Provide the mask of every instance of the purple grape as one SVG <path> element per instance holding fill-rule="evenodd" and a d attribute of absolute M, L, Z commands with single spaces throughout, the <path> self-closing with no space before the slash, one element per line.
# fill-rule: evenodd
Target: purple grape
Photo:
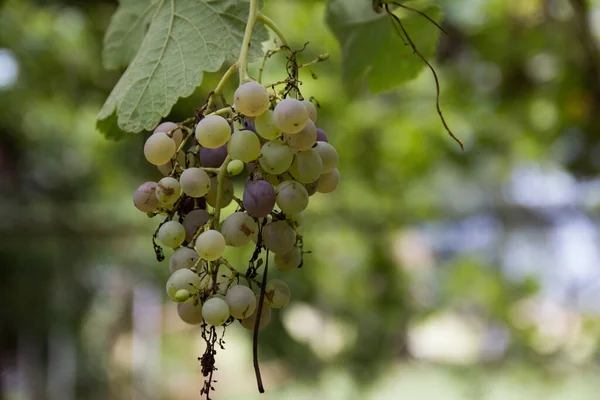
<path fill-rule="evenodd" d="M 310 196 L 314 195 L 317 191 L 318 184 L 318 180 L 315 181 L 304 185 L 307 191 L 309 196 Z"/>
<path fill-rule="evenodd" d="M 256 130 L 256 128 L 254 124 L 250 119 L 246 117 L 244 120 L 245 129 L 248 130 L 253 131 L 251 132 L 257 133 Z"/>
<path fill-rule="evenodd" d="M 191 241 L 198 230 L 208 222 L 210 218 L 210 214 L 206 210 L 196 209 L 188 213 L 183 220 L 183 225 L 185 229 L 186 233 L 186 239 L 189 243 Z"/>
<path fill-rule="evenodd" d="M 243 204 L 248 214 L 256 218 L 265 217 L 272 211 L 275 205 L 276 195 L 274 188 L 271 184 L 264 180 L 256 180 L 258 181 L 249 182 L 245 187 L 243 195 Z"/>
<path fill-rule="evenodd" d="M 206 201 L 204 197 L 196 198 L 185 196 L 182 201 L 179 209 L 180 215 L 184 216 L 192 211 L 196 209 L 201 209 L 206 210 Z"/>
<path fill-rule="evenodd" d="M 319 141 L 328 142 L 328 138 L 324 130 L 319 128 L 317 128 L 317 141 Z"/>
<path fill-rule="evenodd" d="M 209 168 L 219 168 L 227 157 L 228 153 L 226 144 L 222 146 L 214 149 L 212 149 L 201 147 L 199 153 L 199 157 L 201 166 Z"/>

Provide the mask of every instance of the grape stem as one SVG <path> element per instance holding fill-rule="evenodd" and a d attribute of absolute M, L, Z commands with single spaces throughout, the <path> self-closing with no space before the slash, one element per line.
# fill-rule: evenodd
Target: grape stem
<path fill-rule="evenodd" d="M 213 221 L 213 229 L 220 231 L 220 220 L 221 202 L 223 195 L 223 189 L 224 183 L 227 173 L 227 165 L 232 158 L 228 155 L 222 164 L 219 168 L 217 174 L 217 190 L 216 201 L 214 209 Z"/>
<path fill-rule="evenodd" d="M 237 64 L 239 68 L 239 82 L 240 84 L 249 79 L 248 72 L 248 61 L 250 44 L 254 27 L 256 23 L 259 12 L 259 4 L 258 0 L 250 0 L 249 13 L 245 31 L 240 52 L 239 58 Z"/>
<path fill-rule="evenodd" d="M 222 77 L 221 79 L 211 94 L 206 107 L 207 110 L 211 110 L 210 109 L 214 103 L 214 98 L 221 94 L 223 90 L 226 83 L 229 79 L 238 69 L 239 63 L 237 62 L 232 64 Z M 211 114 L 216 114 L 224 109 L 221 109 Z"/>
<path fill-rule="evenodd" d="M 264 302 L 264 296 L 267 279 L 269 256 L 269 252 L 267 249 L 265 259 L 266 257 L 265 267 L 263 273 L 263 277 L 262 282 L 260 288 L 260 293 L 257 312 L 256 318 L 254 323 L 253 338 L 253 362 L 257 381 L 258 389 L 260 393 L 264 393 L 264 389 L 261 376 L 258 358 L 258 333 L 259 333 L 262 310 Z"/>
<path fill-rule="evenodd" d="M 281 42 L 282 47 L 290 47 L 289 41 L 288 41 L 283 32 L 275 22 L 271 19 L 262 13 L 258 11 L 257 17 L 262 23 L 273 31 L 277 36 Z"/>

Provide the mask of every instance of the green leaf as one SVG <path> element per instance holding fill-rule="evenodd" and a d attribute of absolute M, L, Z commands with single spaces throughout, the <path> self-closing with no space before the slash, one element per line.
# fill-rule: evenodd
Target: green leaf
<path fill-rule="evenodd" d="M 349 93 L 354 94 L 367 85 L 372 92 L 377 93 L 389 90 L 415 78 L 426 65 L 399 35 L 394 27 L 392 18 L 386 14 L 378 14 L 373 11 L 371 2 L 361 0 L 335 0 L 328 3 L 326 20 L 329 26 L 340 43 L 342 55 L 342 79 Z M 434 54 L 436 43 L 439 37 L 439 30 L 435 25 L 417 13 L 398 8 L 393 11 L 401 20 L 404 27 L 423 56 L 429 58 Z M 441 9 L 436 5 L 422 6 L 409 1 L 406 5 L 420 10 L 438 23 L 442 17 Z"/>
<path fill-rule="evenodd" d="M 108 49 L 105 53 L 105 64 L 118 65 L 125 63 L 136 44 L 136 38 L 127 39 L 121 44 L 114 42 L 123 36 L 135 21 L 143 26 L 148 14 L 153 15 L 146 23 L 147 28 L 134 28 L 131 35 L 143 35 L 143 39 L 131 63 L 109 96 L 97 117 L 99 121 L 97 127 L 104 132 L 116 132 L 115 127 L 108 127 L 115 114 L 119 129 L 128 132 L 136 132 L 153 129 L 170 110 L 179 98 L 190 96 L 202 81 L 204 72 L 218 71 L 226 60 L 234 60 L 238 55 L 243 38 L 248 12 L 247 1 L 225 0 L 179 0 L 141 1 L 146 8 L 133 4 L 138 0 L 125 0 L 114 17 L 105 42 Z M 250 58 L 255 59 L 262 55 L 260 43 L 268 38 L 265 28 L 259 24 L 255 27 L 251 48 Z"/>
<path fill-rule="evenodd" d="M 118 127 L 117 122 L 117 118 L 116 114 L 112 114 L 105 119 L 96 121 L 96 130 L 100 133 L 104 135 L 107 139 L 118 140 L 122 139 L 124 137 L 125 133 Z"/>

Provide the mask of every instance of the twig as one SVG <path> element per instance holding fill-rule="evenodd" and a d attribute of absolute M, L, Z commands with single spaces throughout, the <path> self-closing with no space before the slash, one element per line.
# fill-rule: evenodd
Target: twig
<path fill-rule="evenodd" d="M 268 270 L 269 252 L 267 249 L 266 254 L 266 259 L 261 288 L 257 312 L 255 322 L 253 336 L 253 363 L 257 381 L 258 389 L 260 393 L 264 393 L 264 389 L 262 381 L 258 359 L 258 335 L 259 331 L 262 312 L 262 307 L 264 303 L 264 296 Z"/>

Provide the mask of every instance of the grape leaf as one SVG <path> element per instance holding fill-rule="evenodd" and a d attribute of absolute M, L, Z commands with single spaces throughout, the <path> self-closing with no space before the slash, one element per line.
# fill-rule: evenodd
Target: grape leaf
<path fill-rule="evenodd" d="M 144 36 L 129 66 L 111 93 L 97 116 L 97 129 L 106 134 L 117 132 L 117 127 L 109 126 L 115 115 L 119 129 L 128 132 L 136 132 L 153 129 L 170 110 L 179 98 L 189 96 L 201 84 L 204 72 L 218 71 L 226 60 L 234 60 L 239 52 L 243 38 L 248 12 L 248 1 L 224 0 L 141 0 L 139 6 L 133 4 L 138 0 L 125 0 L 114 17 L 105 42 L 108 49 L 105 53 L 105 63 L 112 66 L 126 63 L 137 43 L 134 35 Z M 256 25 L 252 39 L 250 59 L 262 56 L 260 43 L 269 38 L 263 25 Z M 121 44 L 112 41 L 120 41 L 135 22 L 143 27 L 133 29 L 130 37 Z"/>
<path fill-rule="evenodd" d="M 329 26 L 340 43 L 342 62 L 342 80 L 349 93 L 354 94 L 364 87 L 365 83 L 373 93 L 383 92 L 398 86 L 416 77 L 425 65 L 399 35 L 392 23 L 392 19 L 386 14 L 378 14 L 373 11 L 372 4 L 363 0 L 333 0 L 328 4 L 326 19 Z M 439 34 L 438 28 L 424 17 L 413 12 L 397 8 L 394 12 L 401 20 L 403 25 L 418 49 L 426 58 L 430 58 L 434 53 Z M 438 23 L 442 17 L 441 9 L 436 5 L 422 6 L 413 2 L 404 3 L 423 12 Z"/>

